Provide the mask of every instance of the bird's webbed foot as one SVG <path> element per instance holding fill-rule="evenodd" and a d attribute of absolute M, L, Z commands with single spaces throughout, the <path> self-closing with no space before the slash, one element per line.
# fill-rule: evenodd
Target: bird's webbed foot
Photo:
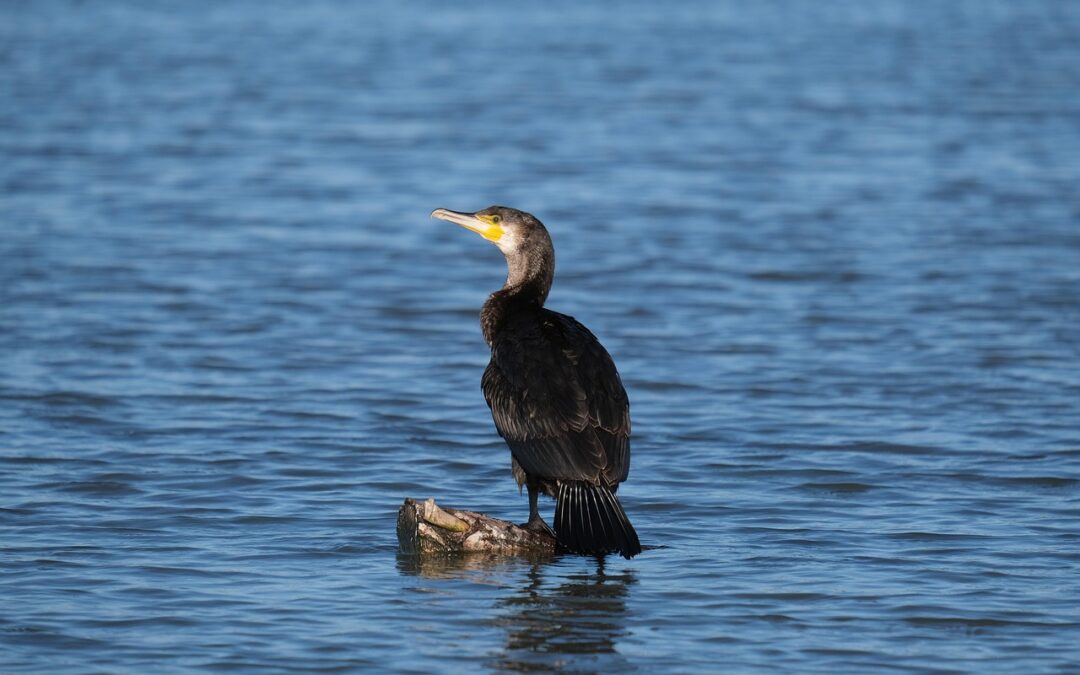
<path fill-rule="evenodd" d="M 556 537 L 555 533 L 551 527 L 547 524 L 539 514 L 530 517 L 529 521 L 520 525 L 520 527 L 526 530 L 542 534 L 546 534 L 554 538 Z"/>

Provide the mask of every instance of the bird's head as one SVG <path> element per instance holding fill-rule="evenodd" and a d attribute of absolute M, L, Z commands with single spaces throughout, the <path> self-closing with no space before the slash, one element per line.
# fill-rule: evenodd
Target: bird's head
<path fill-rule="evenodd" d="M 551 247 L 550 239 L 543 224 L 531 214 L 512 208 L 500 206 L 492 206 L 473 213 L 458 212 L 440 208 L 432 212 L 433 217 L 454 223 L 479 234 L 487 240 L 493 243 L 508 257 L 534 246 Z"/>

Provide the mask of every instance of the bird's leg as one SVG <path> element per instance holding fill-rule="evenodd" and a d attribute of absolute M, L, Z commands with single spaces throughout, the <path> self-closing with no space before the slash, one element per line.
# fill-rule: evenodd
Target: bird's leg
<path fill-rule="evenodd" d="M 539 513 L 538 506 L 539 486 L 530 480 L 527 484 L 529 496 L 530 513 L 528 522 L 520 526 L 524 529 L 536 532 L 545 533 L 553 537 L 556 536 L 554 532 L 543 519 Z"/>

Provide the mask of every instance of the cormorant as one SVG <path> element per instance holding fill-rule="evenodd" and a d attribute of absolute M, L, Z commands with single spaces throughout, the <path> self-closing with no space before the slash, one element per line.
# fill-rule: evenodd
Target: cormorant
<path fill-rule="evenodd" d="M 496 245 L 506 257 L 508 273 L 504 286 L 489 296 L 479 316 L 483 335 L 491 350 L 491 360 L 482 377 L 482 389 L 498 431 L 512 451 L 512 471 L 519 485 L 528 488 L 530 513 L 526 528 L 552 532 L 537 510 L 539 492 L 556 498 L 554 535 L 562 546 L 574 552 L 599 555 L 617 551 L 628 559 L 641 551 L 639 539 L 615 494 L 620 483 L 628 477 L 630 424 L 628 399 L 612 358 L 593 334 L 575 318 L 543 308 L 554 277 L 554 250 L 548 231 L 535 216 L 512 208 L 493 206 L 471 214 L 437 208 L 431 216 L 466 227 Z"/>

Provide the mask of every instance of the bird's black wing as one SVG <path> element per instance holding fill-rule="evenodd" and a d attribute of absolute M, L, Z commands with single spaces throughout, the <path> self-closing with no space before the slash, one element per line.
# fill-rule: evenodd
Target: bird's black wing
<path fill-rule="evenodd" d="M 518 314 L 509 320 L 493 341 L 491 361 L 483 376 L 482 388 L 500 435 L 505 439 L 518 463 L 530 476 L 549 479 L 602 481 L 613 487 L 626 478 L 629 470 L 629 443 L 630 425 L 628 400 L 612 358 L 588 329 L 571 317 L 542 309 Z"/>

